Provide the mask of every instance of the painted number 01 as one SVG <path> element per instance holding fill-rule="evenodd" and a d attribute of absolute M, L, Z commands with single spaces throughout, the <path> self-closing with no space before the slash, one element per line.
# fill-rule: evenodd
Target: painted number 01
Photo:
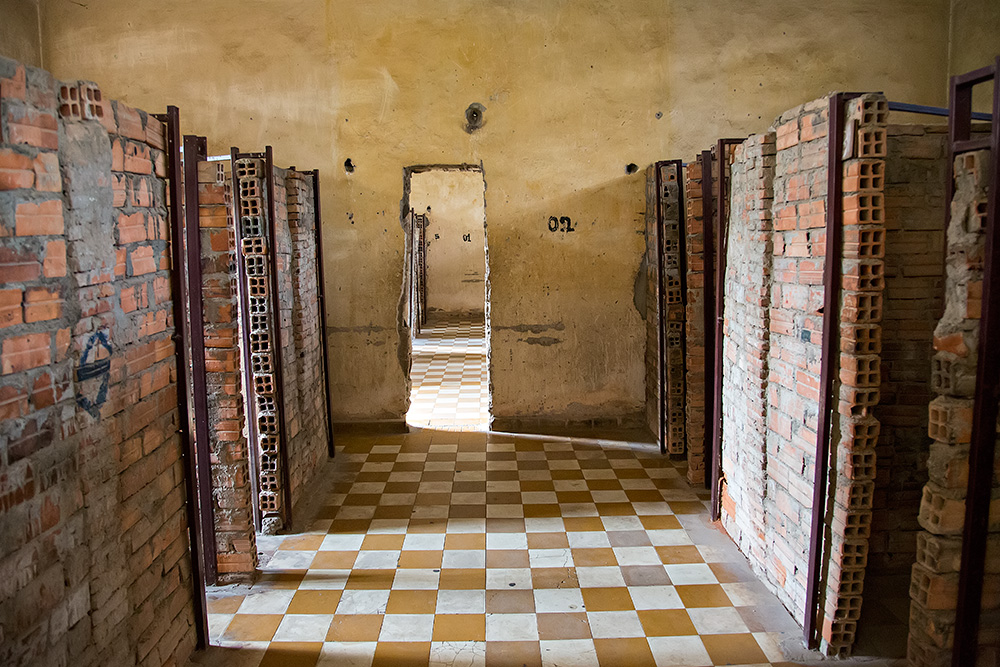
<path fill-rule="evenodd" d="M 570 218 L 566 216 L 558 217 L 554 216 L 550 216 L 548 220 L 548 228 L 550 232 L 555 232 L 559 231 L 568 232 L 573 232 L 576 230 Z"/>

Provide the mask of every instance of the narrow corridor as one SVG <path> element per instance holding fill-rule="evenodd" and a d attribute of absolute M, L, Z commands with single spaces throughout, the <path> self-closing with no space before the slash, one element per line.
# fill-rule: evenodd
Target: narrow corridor
<path fill-rule="evenodd" d="M 458 665 L 623 665 L 634 666 L 792 665 L 784 651 L 816 661 L 820 656 L 801 651 L 799 628 L 773 596 L 764 589 L 728 537 L 708 522 L 704 491 L 686 483 L 682 468 L 661 456 L 652 444 L 614 440 L 484 433 L 486 412 L 481 326 L 463 322 L 429 328 L 429 339 L 415 344 L 411 434 L 339 437 L 334 489 L 306 532 L 271 539 L 276 547 L 254 586 L 209 590 L 211 641 L 217 647 L 198 660 L 204 664 L 288 666 Z"/>

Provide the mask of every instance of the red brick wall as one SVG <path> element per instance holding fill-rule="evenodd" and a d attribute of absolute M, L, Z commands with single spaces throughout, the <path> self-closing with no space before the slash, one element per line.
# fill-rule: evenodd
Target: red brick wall
<path fill-rule="evenodd" d="M 646 335 L 645 361 L 646 401 L 646 420 L 647 426 L 654 437 L 659 437 L 660 383 L 658 360 L 659 355 L 658 304 L 657 246 L 656 242 L 657 224 L 656 206 L 657 202 L 657 190 L 655 181 L 656 169 L 655 165 L 650 165 L 646 171 L 646 187 L 645 232 L 646 250 L 644 259 L 645 275 L 645 292 L 646 308 L 645 313 Z"/>
<path fill-rule="evenodd" d="M 325 339 L 322 334 L 318 300 L 318 273 L 315 234 L 315 201 L 311 174 L 288 170 L 285 180 L 285 207 L 289 234 L 290 250 L 291 316 L 289 342 L 297 366 L 291 383 L 285 383 L 289 398 L 294 397 L 294 411 L 299 431 L 292 437 L 290 455 L 292 491 L 294 499 L 304 497 L 318 467 L 328 455 L 327 442 L 328 417 L 325 397 L 326 381 L 323 374 L 322 349 Z"/>
<path fill-rule="evenodd" d="M 646 352 L 647 421 L 651 431 L 658 437 L 660 427 L 658 422 L 662 403 L 666 451 L 673 456 L 683 456 L 686 450 L 685 419 L 685 380 L 684 329 L 685 325 L 683 236 L 684 226 L 681 217 L 682 196 L 681 177 L 675 164 L 653 165 L 647 172 L 647 291 L 647 329 Z M 659 373 L 659 322 L 663 318 L 663 340 L 665 375 L 665 385 L 661 388 Z M 657 272 L 661 265 L 663 272 L 663 295 L 659 293 L 659 278 Z M 661 259 L 657 259 L 657 235 L 661 235 Z M 657 168 L 660 186 L 657 192 Z M 665 304 L 660 313 L 660 300 Z"/>
<path fill-rule="evenodd" d="M 241 358 L 239 346 L 238 297 L 236 287 L 234 233 L 230 210 L 231 175 L 228 162 L 200 162 L 199 167 L 199 215 L 201 230 L 202 279 L 204 306 L 203 313 L 205 327 L 206 371 L 212 457 L 213 514 L 215 523 L 218 573 L 220 582 L 252 580 L 257 564 L 257 553 L 254 526 L 248 443 L 244 429 L 245 410 L 241 382 Z"/>
<path fill-rule="evenodd" d="M 732 166 L 725 303 L 725 357 L 723 395 L 723 524 L 750 559 L 754 568 L 801 624 L 804 614 L 821 375 L 828 156 L 828 98 L 823 98 L 785 112 L 767 134 L 752 137 L 736 150 Z M 844 160 L 844 239 L 839 319 L 840 339 L 832 349 L 840 350 L 833 390 L 839 400 L 830 438 L 836 463 L 829 479 L 835 495 L 827 517 L 828 533 L 823 560 L 827 565 L 821 587 L 823 649 L 836 655 L 848 652 L 853 643 L 867 557 L 874 483 L 875 445 L 879 425 L 873 413 L 879 395 L 882 291 L 884 287 L 885 224 L 881 179 L 856 177 L 867 169 L 884 174 L 886 102 L 881 96 L 867 95 L 847 105 L 846 145 L 853 147 Z"/>
<path fill-rule="evenodd" d="M 703 233 L 702 169 L 699 161 L 694 160 L 684 167 L 684 188 L 686 275 L 685 350 L 686 367 L 685 384 L 685 429 L 687 444 L 688 480 L 693 484 L 700 484 L 705 482 L 705 465 L 704 456 L 706 395 L 705 358 L 706 353 L 704 320 L 705 296 L 705 281 L 715 279 L 705 275 L 705 241 Z M 713 192 L 718 183 L 713 178 Z"/>
<path fill-rule="evenodd" d="M 725 277 L 725 306 L 722 413 L 723 525 L 761 574 L 766 577 L 788 606 L 790 597 L 785 590 L 785 564 L 787 543 L 777 540 L 764 523 L 766 508 L 775 501 L 767 496 L 766 416 L 769 305 L 771 268 L 771 231 L 770 206 L 774 175 L 774 133 L 752 137 L 736 148 L 731 169 L 727 265 Z"/>
<path fill-rule="evenodd" d="M 945 310 L 934 332 L 933 345 L 936 352 L 931 363 L 931 386 L 935 396 L 928 406 L 928 434 L 932 440 L 928 465 L 929 480 L 923 490 L 918 519 L 923 531 L 917 534 L 916 561 L 912 570 L 908 658 L 914 667 L 933 667 L 950 664 L 953 641 L 969 466 L 969 455 L 974 399 L 985 241 L 984 225 L 990 151 L 979 151 L 958 156 L 954 162 L 955 190 L 947 236 Z M 998 640 L 995 630 L 1000 624 L 1000 458 L 999 446 L 990 516 L 980 640 L 992 648 L 983 652 L 981 664 L 995 663 Z"/>
<path fill-rule="evenodd" d="M 96 98 L 96 87 L 75 82 L 60 85 L 47 73 L 0 58 L 0 309 L 0 535 L 0 596 L 4 640 L 0 649 L 0 664 L 166 665 L 185 661 L 194 644 L 190 570 L 177 402 L 167 222 L 163 126 L 143 112 Z M 63 92 L 65 118 L 58 118 L 58 93 Z"/>
<path fill-rule="evenodd" d="M 871 537 L 869 541 L 869 573 L 908 573 L 915 559 L 918 508 L 923 485 L 927 480 L 927 405 L 930 400 L 932 341 L 936 318 L 943 310 L 944 285 L 943 272 L 945 201 L 947 161 L 946 126 L 889 125 L 888 130 L 888 154 L 885 161 L 885 255 L 886 284 L 883 303 L 880 402 L 875 412 L 881 425 L 876 452 L 877 463 Z"/>

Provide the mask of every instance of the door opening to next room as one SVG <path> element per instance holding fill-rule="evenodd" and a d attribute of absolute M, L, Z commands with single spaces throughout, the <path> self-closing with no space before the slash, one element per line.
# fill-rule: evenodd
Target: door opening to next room
<path fill-rule="evenodd" d="M 489 311 L 488 252 L 485 228 L 485 183 L 481 166 L 462 165 L 453 167 L 411 168 L 406 173 L 409 183 L 409 213 L 407 217 L 407 231 L 411 240 L 408 267 L 408 313 L 412 340 L 411 401 L 406 423 L 412 426 L 462 430 L 487 430 L 490 422 L 488 369 Z"/>

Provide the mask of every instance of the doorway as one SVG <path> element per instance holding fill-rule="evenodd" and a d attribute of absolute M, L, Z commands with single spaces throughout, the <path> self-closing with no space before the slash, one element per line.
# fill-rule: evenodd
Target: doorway
<path fill-rule="evenodd" d="M 407 422 L 411 427 L 428 427 L 458 430 L 487 430 L 490 422 L 489 343 L 489 270 L 485 212 L 485 182 L 481 165 L 435 166 L 404 169 L 403 221 L 407 236 L 406 270 L 404 280 L 404 320 L 410 351 L 409 381 L 410 399 Z"/>

